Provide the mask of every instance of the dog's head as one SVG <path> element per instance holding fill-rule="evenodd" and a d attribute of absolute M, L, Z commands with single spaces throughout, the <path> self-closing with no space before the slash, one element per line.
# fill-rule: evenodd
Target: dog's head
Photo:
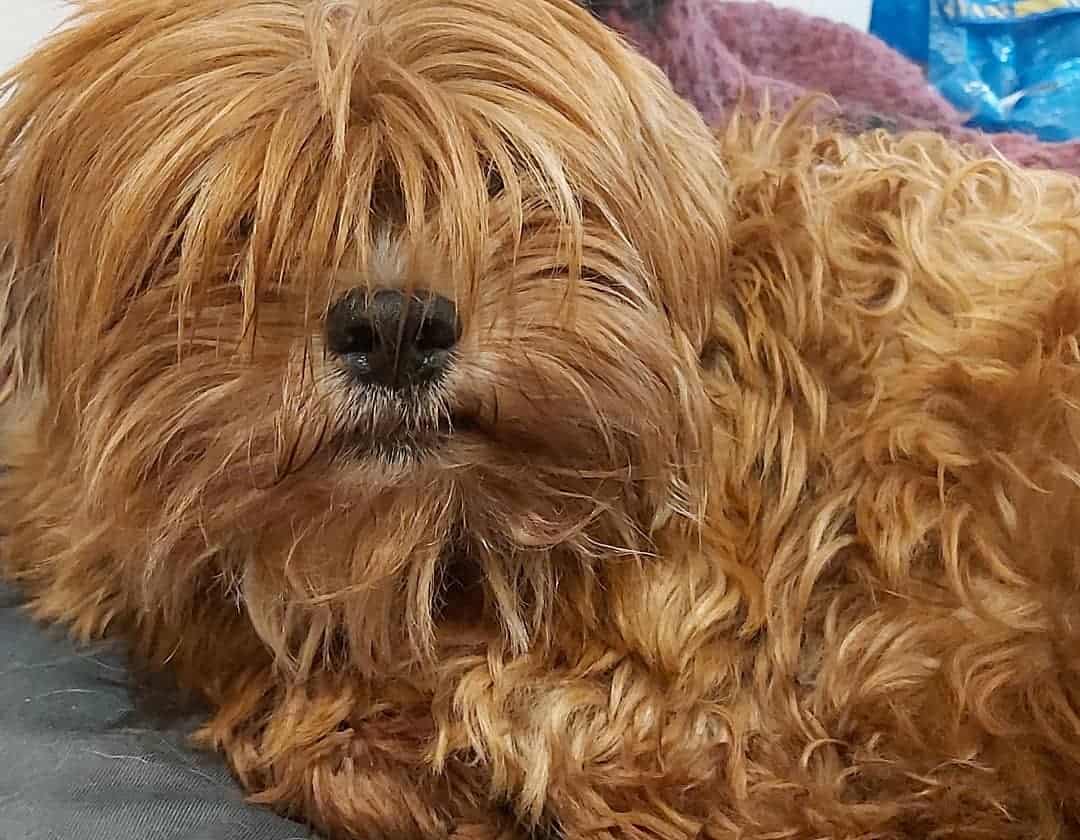
<path fill-rule="evenodd" d="M 0 119 L 0 224 L 5 243 L 3 370 L 8 388 L 37 396 L 37 466 L 45 480 L 77 485 L 77 512 L 132 568 L 135 586 L 164 602 L 224 585 L 240 597 L 263 635 L 282 657 L 306 668 L 345 635 L 350 658 L 361 666 L 433 649 L 443 616 L 486 615 L 506 644 L 518 649 L 543 637 L 560 590 L 586 589 L 599 563 L 648 555 L 660 529 L 698 517 L 705 495 L 696 477 L 708 455 L 710 405 L 699 368 L 719 301 L 725 249 L 723 168 L 709 131 L 655 69 L 569 0 L 85 0 L 78 18 L 12 73 Z"/>

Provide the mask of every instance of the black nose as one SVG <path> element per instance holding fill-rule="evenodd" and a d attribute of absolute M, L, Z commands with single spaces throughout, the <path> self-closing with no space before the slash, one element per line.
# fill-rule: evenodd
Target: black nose
<path fill-rule="evenodd" d="M 333 305 L 327 315 L 326 334 L 328 349 L 343 360 L 356 378 L 362 383 L 393 388 L 406 388 L 435 380 L 444 373 L 451 359 L 451 352 L 460 337 L 460 326 L 454 304 L 440 295 L 422 291 L 408 293 L 387 289 L 376 290 L 352 289 Z"/>

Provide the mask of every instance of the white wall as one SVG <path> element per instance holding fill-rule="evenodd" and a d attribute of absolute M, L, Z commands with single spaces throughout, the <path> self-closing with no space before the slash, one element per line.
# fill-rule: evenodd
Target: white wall
<path fill-rule="evenodd" d="M 64 19 L 65 0 L 0 0 L 0 70 L 7 67 L 30 48 L 40 38 Z M 778 5 L 801 9 L 812 14 L 827 17 L 850 24 L 864 30 L 868 27 L 871 0 L 776 0 Z"/>
<path fill-rule="evenodd" d="M 9 66 L 35 44 L 37 40 L 63 21 L 65 14 L 65 0 L 0 0 L 0 69 L 5 69 Z"/>
<path fill-rule="evenodd" d="M 872 0 L 773 0 L 775 5 L 797 9 L 812 15 L 827 18 L 850 25 L 862 31 L 867 31 L 869 25 Z"/>

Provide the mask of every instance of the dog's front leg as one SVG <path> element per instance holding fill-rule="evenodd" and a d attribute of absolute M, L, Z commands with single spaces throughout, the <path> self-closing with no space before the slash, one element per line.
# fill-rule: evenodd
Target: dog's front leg
<path fill-rule="evenodd" d="M 510 802 L 521 823 L 535 836 L 551 835 L 582 840 L 685 840 L 696 837 L 709 816 L 701 806 L 714 798 L 701 793 L 715 785 L 723 763 L 723 725 L 713 704 L 681 700 L 637 655 L 596 646 L 571 667 L 558 668 L 522 659 L 493 669 L 484 663 L 465 675 L 443 709 L 435 708 L 444 755 L 466 754 L 486 768 L 495 794 Z"/>
<path fill-rule="evenodd" d="M 486 797 L 467 768 L 450 765 L 435 775 L 425 759 L 432 729 L 429 707 L 391 690 L 375 695 L 355 679 L 336 674 L 317 674 L 302 683 L 285 684 L 265 671 L 254 671 L 230 685 L 213 716 L 197 736 L 201 744 L 224 752 L 234 772 L 255 801 L 310 823 L 330 840 L 396 840 L 443 840 L 509 840 L 514 828 L 505 816 L 485 807 Z"/>

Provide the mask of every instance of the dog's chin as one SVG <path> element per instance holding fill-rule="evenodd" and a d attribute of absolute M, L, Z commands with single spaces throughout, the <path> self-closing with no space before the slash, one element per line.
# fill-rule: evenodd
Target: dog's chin
<path fill-rule="evenodd" d="M 340 449 L 344 457 L 351 461 L 383 464 L 396 467 L 423 464 L 446 452 L 455 444 L 482 438 L 485 433 L 479 422 L 467 415 L 449 415 L 427 425 L 392 428 L 383 431 L 353 430 L 345 435 Z"/>

